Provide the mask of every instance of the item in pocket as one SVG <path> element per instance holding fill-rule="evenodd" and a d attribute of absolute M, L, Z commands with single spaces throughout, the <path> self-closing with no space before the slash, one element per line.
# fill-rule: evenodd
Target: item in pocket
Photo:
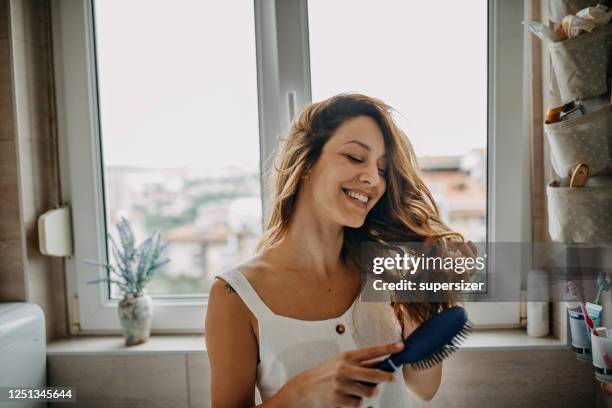
<path fill-rule="evenodd" d="M 584 114 L 584 107 L 580 101 L 572 101 L 558 107 L 549 108 L 547 111 L 545 124 L 550 124 L 575 117 Z"/>
<path fill-rule="evenodd" d="M 583 163 L 579 163 L 574 169 L 571 176 L 570 183 L 569 187 L 584 187 L 587 183 L 588 179 L 590 175 L 589 167 Z"/>
<path fill-rule="evenodd" d="M 591 32 L 598 26 L 591 20 L 586 20 L 573 15 L 565 16 L 561 22 L 560 30 L 566 38 L 573 38 L 578 36 L 586 32 Z"/>
<path fill-rule="evenodd" d="M 567 111 L 563 111 L 560 116 L 559 121 L 562 121 L 572 119 L 584 115 L 584 108 L 582 104 L 583 103 L 577 102 L 575 106 Z"/>
<path fill-rule="evenodd" d="M 552 30 L 547 26 L 540 22 L 534 21 L 530 22 L 523 22 L 528 28 L 531 32 L 539 38 L 544 41 L 556 42 L 565 39 L 565 35 L 560 35 L 559 33 Z"/>
<path fill-rule="evenodd" d="M 578 17 L 586 20 L 590 20 L 594 22 L 596 26 L 600 27 L 609 23 L 612 18 L 612 12 L 610 12 L 608 7 L 602 4 L 598 4 L 594 7 L 588 7 L 579 11 L 576 15 Z"/>

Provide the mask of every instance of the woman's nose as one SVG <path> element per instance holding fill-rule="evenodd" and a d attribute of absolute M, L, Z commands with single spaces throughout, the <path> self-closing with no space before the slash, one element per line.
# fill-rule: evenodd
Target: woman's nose
<path fill-rule="evenodd" d="M 380 177 L 378 168 L 375 164 L 374 166 L 369 166 L 360 174 L 359 179 L 360 182 L 364 182 L 369 184 L 372 186 L 374 186 L 378 184 L 380 180 Z"/>

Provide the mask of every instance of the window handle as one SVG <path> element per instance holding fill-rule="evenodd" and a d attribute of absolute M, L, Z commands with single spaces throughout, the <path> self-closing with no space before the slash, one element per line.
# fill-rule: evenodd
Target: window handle
<path fill-rule="evenodd" d="M 287 93 L 287 105 L 289 118 L 289 123 L 291 123 L 296 113 L 296 93 L 295 91 L 291 91 Z"/>

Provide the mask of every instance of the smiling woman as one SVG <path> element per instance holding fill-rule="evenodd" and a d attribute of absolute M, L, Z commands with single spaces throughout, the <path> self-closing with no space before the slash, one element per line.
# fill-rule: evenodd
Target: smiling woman
<path fill-rule="evenodd" d="M 440 385 L 441 363 L 419 373 L 407 366 L 393 374 L 374 369 L 368 361 L 399 350 L 403 345 L 393 345 L 410 334 L 423 320 L 448 307 L 452 303 L 377 303 L 360 301 L 360 247 L 362 242 L 390 242 L 463 239 L 442 222 L 432 196 L 419 175 L 411 144 L 391 118 L 391 108 L 380 100 L 357 94 L 341 94 L 306 107 L 295 119 L 280 151 L 273 175 L 275 187 L 270 215 L 255 258 L 222 273 L 212 287 L 206 316 L 207 350 L 211 365 L 213 406 L 234 407 L 253 406 L 255 386 L 259 389 L 264 407 L 287 406 L 330 407 L 341 406 L 403 407 L 408 405 L 408 389 L 423 399 L 431 399 Z M 232 316 L 232 324 L 227 324 L 227 316 Z M 370 388 L 364 382 L 377 384 Z"/>
<path fill-rule="evenodd" d="M 304 202 L 311 200 L 318 200 L 318 211 L 325 211 L 329 216 L 333 214 L 334 221 L 356 228 L 362 226 L 366 214 L 378 201 L 384 192 L 386 187 L 385 179 L 380 173 L 384 174 L 385 147 L 383 135 L 375 120 L 367 116 L 360 116 L 348 120 L 338 127 L 334 137 L 325 145 L 321 154 L 321 159 L 304 174 L 305 184 L 309 187 L 304 192 Z M 337 199 L 341 201 L 341 206 L 336 203 Z M 355 178 L 356 172 L 360 174 Z"/>

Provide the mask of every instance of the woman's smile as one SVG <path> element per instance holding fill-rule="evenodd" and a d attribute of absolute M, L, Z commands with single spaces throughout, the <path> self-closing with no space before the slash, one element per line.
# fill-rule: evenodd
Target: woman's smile
<path fill-rule="evenodd" d="M 370 198 L 368 194 L 364 192 L 359 190 L 349 189 L 342 188 L 344 194 L 351 203 L 361 209 L 367 209 Z"/>

